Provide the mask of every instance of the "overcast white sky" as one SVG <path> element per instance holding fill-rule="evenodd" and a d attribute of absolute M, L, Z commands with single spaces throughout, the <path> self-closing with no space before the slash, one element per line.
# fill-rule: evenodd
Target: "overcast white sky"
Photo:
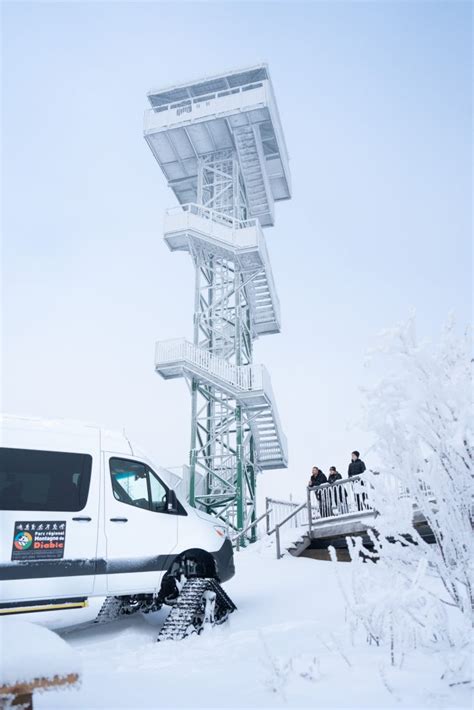
<path fill-rule="evenodd" d="M 300 496 L 312 464 L 346 469 L 351 449 L 360 448 L 370 465 L 369 435 L 359 429 L 365 354 L 379 331 L 417 310 L 420 333 L 432 336 L 451 309 L 463 323 L 471 317 L 470 179 L 471 141 L 470 2 L 292 2 L 152 3 L 126 2 L 3 2 L 3 265 L 2 410 L 14 413 L 82 419 L 128 430 L 164 466 L 188 462 L 190 401 L 184 381 L 163 382 L 153 371 L 154 340 L 192 335 L 193 271 L 189 256 L 171 254 L 162 240 L 162 216 L 176 202 L 141 135 L 146 90 L 265 61 L 269 63 L 291 159 L 293 199 L 276 206 L 276 226 L 266 232 L 283 313 L 283 334 L 260 339 L 256 345 L 256 360 L 268 365 L 290 445 L 290 470 L 263 475 L 260 493 Z"/>

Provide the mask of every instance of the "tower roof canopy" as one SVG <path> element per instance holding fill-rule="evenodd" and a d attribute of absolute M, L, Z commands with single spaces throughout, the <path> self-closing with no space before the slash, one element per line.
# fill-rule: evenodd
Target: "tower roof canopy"
<path fill-rule="evenodd" d="M 177 85 L 163 89 L 149 91 L 147 95 L 151 105 L 154 108 L 176 102 L 188 98 L 193 98 L 205 96 L 209 93 L 220 92 L 230 88 L 245 86 L 252 83 L 264 80 L 268 80 L 269 76 L 267 67 L 264 64 L 244 70 L 236 70 L 195 82 L 188 83 Z"/>
<path fill-rule="evenodd" d="M 236 149 L 253 216 L 258 217 L 263 225 L 273 224 L 273 202 L 291 197 L 290 177 L 287 150 L 267 65 L 261 65 L 233 71 L 203 79 L 148 92 L 148 97 L 151 107 L 145 114 L 144 136 L 180 203 L 195 202 L 197 187 L 197 164 L 200 157 L 223 150 Z"/>

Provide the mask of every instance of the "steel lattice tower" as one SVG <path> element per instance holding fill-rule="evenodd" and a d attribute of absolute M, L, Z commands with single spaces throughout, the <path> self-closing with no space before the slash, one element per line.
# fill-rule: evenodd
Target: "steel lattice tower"
<path fill-rule="evenodd" d="M 191 441 L 189 465 L 189 502 L 224 520 L 232 529 L 243 530 L 255 517 L 256 476 L 260 470 L 287 467 L 287 448 L 267 371 L 263 366 L 253 364 L 253 341 L 260 335 L 280 332 L 280 310 L 262 227 L 274 224 L 274 201 L 290 197 L 288 158 L 267 65 L 262 65 L 147 94 L 152 108 L 145 113 L 145 138 L 181 205 L 166 212 L 164 237 L 171 250 L 188 251 L 195 264 L 195 285 L 193 341 L 177 340 L 156 343 L 156 371 L 165 378 L 185 376 L 190 385 L 192 401 Z"/>

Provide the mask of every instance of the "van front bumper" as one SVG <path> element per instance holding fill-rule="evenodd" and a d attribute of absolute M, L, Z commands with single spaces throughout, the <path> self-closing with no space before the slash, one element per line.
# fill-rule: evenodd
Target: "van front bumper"
<path fill-rule="evenodd" d="M 222 583 L 227 581 L 233 577 L 235 573 L 233 550 L 232 544 L 229 538 L 226 538 L 226 540 L 218 551 L 210 553 L 213 555 L 215 562 L 218 580 Z"/>

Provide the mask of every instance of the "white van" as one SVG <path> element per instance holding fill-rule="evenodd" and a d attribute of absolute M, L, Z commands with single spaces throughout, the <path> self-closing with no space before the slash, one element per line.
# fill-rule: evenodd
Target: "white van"
<path fill-rule="evenodd" d="M 157 474 L 157 467 L 128 441 L 125 435 L 84 424 L 5 416 L 0 419 L 0 616 L 19 614 L 54 628 L 59 628 L 102 619 L 124 612 L 157 610 L 163 603 L 178 605 L 185 584 L 188 597 L 196 598 L 196 579 L 200 590 L 213 589 L 217 593 L 221 618 L 235 607 L 218 585 L 234 575 L 233 549 L 225 529 L 218 520 L 187 505 Z"/>

